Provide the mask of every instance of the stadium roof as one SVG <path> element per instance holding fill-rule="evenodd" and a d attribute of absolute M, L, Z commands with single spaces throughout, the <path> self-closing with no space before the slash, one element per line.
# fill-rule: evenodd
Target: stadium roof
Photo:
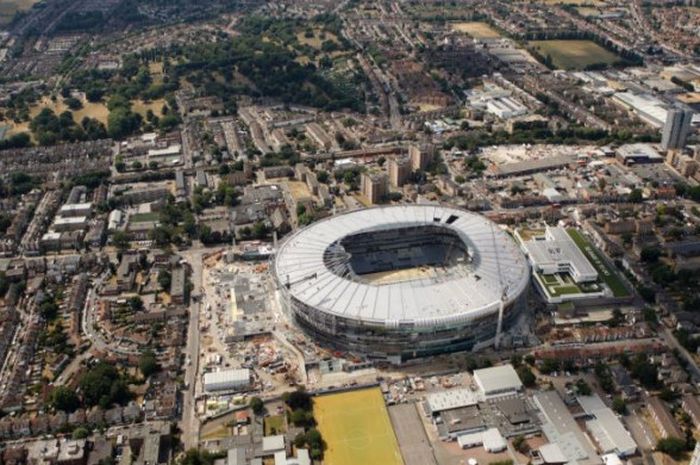
<path fill-rule="evenodd" d="M 522 383 L 517 373 L 511 364 L 475 370 L 473 374 L 476 383 L 484 395 L 489 395 L 497 393 L 501 393 L 511 391 L 516 391 L 522 389 Z"/>
<path fill-rule="evenodd" d="M 311 307 L 343 317 L 397 327 L 402 323 L 428 327 L 443 323 L 462 323 L 498 311 L 504 291 L 507 304 L 516 299 L 526 288 L 529 278 L 529 267 L 526 259 L 513 240 L 494 223 L 480 215 L 457 209 L 434 205 L 404 205 L 370 208 L 337 215 L 318 222 L 291 235 L 280 248 L 275 261 L 277 277 L 281 283 L 291 283 L 289 292 L 296 299 Z M 407 281 L 376 283 L 363 282 L 338 275 L 328 268 L 324 261 L 324 255 L 329 245 L 351 234 L 389 230 L 403 227 L 440 225 L 451 230 L 466 244 L 473 260 L 458 272 L 439 277 L 425 276 Z"/>

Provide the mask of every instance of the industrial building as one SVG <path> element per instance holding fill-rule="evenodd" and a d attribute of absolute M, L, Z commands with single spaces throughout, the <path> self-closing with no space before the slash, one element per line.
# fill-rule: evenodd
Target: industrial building
<path fill-rule="evenodd" d="M 664 102 L 650 94 L 642 93 L 634 93 L 629 91 L 615 93 L 612 99 L 615 103 L 632 112 L 636 115 L 643 121 L 653 127 L 660 129 L 664 126 L 667 116 L 666 104 Z"/>
<path fill-rule="evenodd" d="M 251 374 L 249 369 L 243 369 L 245 368 L 206 373 L 204 374 L 203 383 L 204 390 L 208 392 L 235 391 L 242 390 L 250 386 L 251 382 Z"/>
<path fill-rule="evenodd" d="M 457 441 L 460 447 L 464 449 L 481 446 L 488 452 L 493 453 L 503 452 L 507 448 L 507 443 L 497 428 L 490 428 L 485 431 L 467 434 L 458 436 Z"/>
<path fill-rule="evenodd" d="M 543 418 L 542 431 L 551 444 L 555 444 L 566 458 L 568 463 L 574 465 L 598 465 L 602 462 L 600 458 L 555 389 L 536 393 L 533 398 Z"/>
<path fill-rule="evenodd" d="M 519 376 L 511 364 L 475 370 L 473 374 L 474 381 L 482 395 L 486 398 L 501 395 L 514 393 L 522 390 L 523 386 Z"/>
<path fill-rule="evenodd" d="M 289 236 L 279 249 L 275 261 L 275 276 L 282 292 L 283 304 L 301 328 L 325 345 L 399 363 L 406 359 L 486 346 L 496 339 L 501 314 L 502 329 L 508 328 L 524 304 L 524 295 L 529 282 L 529 267 L 526 259 L 512 239 L 494 223 L 480 215 L 458 209 L 432 205 L 404 205 L 372 208 L 340 214 L 315 223 Z"/>
<path fill-rule="evenodd" d="M 616 152 L 616 159 L 622 164 L 628 166 L 635 164 L 662 163 L 664 159 L 650 144 L 637 143 L 635 144 L 627 144 L 619 147 Z"/>
<path fill-rule="evenodd" d="M 636 453 L 637 449 L 637 444 L 631 436 L 615 413 L 608 407 L 603 402 L 599 396 L 594 394 L 589 396 L 580 396 L 576 399 L 588 417 L 585 425 L 597 443 L 602 453 L 607 454 L 612 453 L 617 454 L 621 458 L 627 457 Z"/>

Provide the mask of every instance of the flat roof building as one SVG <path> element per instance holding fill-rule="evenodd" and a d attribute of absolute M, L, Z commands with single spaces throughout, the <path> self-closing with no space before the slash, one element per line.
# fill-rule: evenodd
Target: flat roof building
<path fill-rule="evenodd" d="M 208 392 L 223 391 L 231 391 L 244 389 L 250 385 L 250 378 L 251 374 L 249 369 L 234 369 L 216 372 L 206 373 L 203 380 L 204 390 Z"/>
<path fill-rule="evenodd" d="M 576 283 L 595 281 L 598 277 L 598 273 L 564 228 L 546 226 L 545 235 L 524 242 L 523 244 L 534 270 L 546 275 L 560 273 L 569 273 Z"/>
<path fill-rule="evenodd" d="M 577 397 L 578 402 L 586 413 L 591 419 L 586 422 L 587 429 L 590 431 L 604 454 L 614 453 L 621 457 L 626 457 L 635 454 L 637 450 L 637 444 L 631 436 L 615 413 L 603 403 L 602 399 L 597 395 L 581 396 Z"/>
<path fill-rule="evenodd" d="M 569 464 L 588 465 L 595 465 L 600 464 L 601 460 L 559 395 L 556 390 L 535 393 L 533 400 L 539 409 L 543 420 L 542 431 L 550 442 L 556 444 L 567 459 Z"/>
<path fill-rule="evenodd" d="M 483 396 L 486 397 L 507 394 L 522 390 L 523 386 L 519 376 L 511 364 L 475 370 L 473 376 L 474 380 Z"/>
<path fill-rule="evenodd" d="M 475 405 L 479 402 L 479 396 L 473 390 L 466 388 L 460 388 L 458 389 L 454 389 L 432 393 L 427 395 L 426 398 L 427 404 L 430 410 L 431 414 L 435 415 L 443 411 Z"/>

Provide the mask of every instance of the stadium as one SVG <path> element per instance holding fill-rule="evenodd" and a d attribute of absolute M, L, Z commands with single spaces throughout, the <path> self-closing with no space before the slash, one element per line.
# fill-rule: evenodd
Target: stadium
<path fill-rule="evenodd" d="M 525 303 L 525 295 L 529 280 L 529 266 L 525 257 L 510 236 L 483 216 L 454 208 L 432 205 L 404 205 L 369 208 L 337 215 L 324 219 L 294 233 L 281 244 L 274 260 L 274 271 L 285 309 L 302 329 L 325 347 L 398 363 L 413 358 L 460 350 L 470 350 L 493 343 L 499 328 L 499 314 L 502 314 L 502 329 L 506 330 Z"/>

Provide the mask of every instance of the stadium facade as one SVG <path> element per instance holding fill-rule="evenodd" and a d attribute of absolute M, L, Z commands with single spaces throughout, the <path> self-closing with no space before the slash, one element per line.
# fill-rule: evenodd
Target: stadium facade
<path fill-rule="evenodd" d="M 492 343 L 499 329 L 499 314 L 502 314 L 502 329 L 507 329 L 523 306 L 530 275 L 527 259 L 509 235 L 483 216 L 454 208 L 435 205 L 404 205 L 378 207 L 349 212 L 324 219 L 294 233 L 281 244 L 274 262 L 274 272 L 285 308 L 301 328 L 323 345 L 335 349 L 399 363 L 408 359 L 461 350 L 469 350 Z"/>

